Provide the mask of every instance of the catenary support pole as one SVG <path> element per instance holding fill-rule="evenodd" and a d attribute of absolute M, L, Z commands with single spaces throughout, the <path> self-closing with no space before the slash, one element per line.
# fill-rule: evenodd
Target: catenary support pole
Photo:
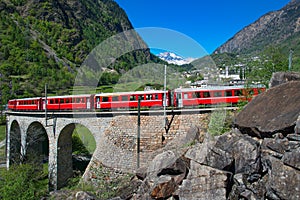
<path fill-rule="evenodd" d="M 45 84 L 45 122 L 46 128 L 48 126 L 47 123 L 47 84 Z"/>
<path fill-rule="evenodd" d="M 137 125 L 138 123 L 137 132 L 137 169 L 140 168 L 140 123 L 141 125 L 140 118 L 140 107 L 141 99 L 139 96 L 138 101 L 138 120 Z"/>

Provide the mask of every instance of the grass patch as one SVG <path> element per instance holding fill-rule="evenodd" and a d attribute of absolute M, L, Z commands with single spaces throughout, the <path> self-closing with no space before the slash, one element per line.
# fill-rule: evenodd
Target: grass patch
<path fill-rule="evenodd" d="M 4 140 L 6 136 L 6 126 L 4 125 L 0 125 L 0 141 Z"/>

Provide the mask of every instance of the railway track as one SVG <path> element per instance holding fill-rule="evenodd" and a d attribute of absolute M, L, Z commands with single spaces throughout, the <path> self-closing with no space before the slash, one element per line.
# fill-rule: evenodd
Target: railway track
<path fill-rule="evenodd" d="M 121 115 L 138 115 L 138 111 L 136 110 L 113 110 L 111 111 L 73 111 L 75 112 L 69 111 L 48 111 L 47 113 L 47 117 L 70 117 L 68 118 L 77 117 L 111 117 Z M 220 110 L 236 110 L 239 108 L 237 107 L 215 107 L 211 108 L 183 109 L 178 109 L 170 110 L 168 109 L 165 111 L 167 115 L 179 115 L 184 114 L 207 113 Z M 6 111 L 6 115 L 26 116 L 45 117 L 45 112 L 39 111 L 34 112 L 32 111 L 24 111 L 20 112 L 16 111 Z M 140 113 L 142 115 L 162 115 L 164 114 L 164 110 L 141 110 Z"/>

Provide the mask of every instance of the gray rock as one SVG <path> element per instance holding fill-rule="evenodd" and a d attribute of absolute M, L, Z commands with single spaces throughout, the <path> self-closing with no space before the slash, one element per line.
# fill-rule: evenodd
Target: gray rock
<path fill-rule="evenodd" d="M 286 136 L 288 137 L 287 138 L 292 141 L 296 141 L 300 142 L 300 134 L 290 134 Z"/>
<path fill-rule="evenodd" d="M 171 151 L 167 151 L 158 155 L 153 159 L 149 165 L 148 169 L 147 170 L 147 176 L 150 177 L 154 175 L 155 176 L 157 176 L 162 170 L 167 168 L 175 163 L 177 159 L 176 155 Z"/>
<path fill-rule="evenodd" d="M 76 200 L 97 200 L 98 198 L 91 194 L 87 192 L 82 191 L 78 191 L 80 192 L 77 192 L 75 196 Z"/>
<path fill-rule="evenodd" d="M 300 170 L 300 147 L 298 148 L 293 150 L 289 152 L 286 152 L 283 157 L 282 159 L 284 164 L 285 164 L 292 167 L 297 169 Z"/>
<path fill-rule="evenodd" d="M 135 198 L 141 198 L 146 199 L 144 198 L 165 199 L 171 197 L 178 187 L 178 185 L 182 183 L 183 179 L 186 177 L 189 166 L 189 162 L 184 158 L 176 156 L 173 151 L 165 151 L 154 158 L 149 165 L 147 169 L 147 175 L 143 182 L 136 193 Z"/>
<path fill-rule="evenodd" d="M 300 134 L 300 114 L 299 117 L 298 116 L 296 123 L 295 128 L 294 131 L 295 129 L 295 134 Z"/>
<path fill-rule="evenodd" d="M 296 72 L 277 72 L 272 74 L 272 77 L 269 83 L 269 88 L 274 87 L 281 84 L 291 81 L 300 81 L 300 73 Z"/>
<path fill-rule="evenodd" d="M 266 159 L 270 168 L 268 174 L 268 180 L 266 185 L 267 191 L 267 197 L 271 199 L 300 199 L 300 171 L 285 165 L 279 160 L 273 157 L 270 156 L 266 158 Z"/>
<path fill-rule="evenodd" d="M 260 150 L 259 143 L 255 140 L 250 137 L 235 133 L 228 133 L 218 137 L 215 147 L 221 149 L 226 152 L 233 157 L 234 161 L 234 164 L 233 169 L 231 169 L 234 174 L 242 173 L 247 174 L 255 174 L 260 171 Z"/>
<path fill-rule="evenodd" d="M 178 186 L 173 178 L 169 176 L 160 176 L 154 184 L 153 188 L 151 189 L 150 196 L 155 199 L 165 199 L 169 197 L 174 193 Z"/>
<path fill-rule="evenodd" d="M 211 167 L 202 165 L 194 161 L 191 161 L 191 168 L 189 173 L 187 177 L 183 182 L 181 186 L 179 187 L 178 192 L 179 199 L 184 200 L 205 200 L 210 199 L 219 200 L 226 199 L 226 190 L 231 174 L 227 172 L 212 168 Z"/>
<path fill-rule="evenodd" d="M 242 111 L 238 113 L 237 117 L 235 118 L 234 125 L 239 128 L 242 133 L 261 138 L 270 137 L 275 134 L 279 132 L 283 133 L 285 135 L 294 133 L 294 129 L 298 117 L 300 112 L 300 81 L 292 81 L 272 88 L 254 98 Z"/>
<path fill-rule="evenodd" d="M 219 148 L 215 148 L 216 141 L 206 140 L 201 144 L 199 143 L 189 150 L 185 155 L 185 157 L 195 161 L 198 163 L 212 167 L 221 170 L 229 168 L 232 164 L 233 162 L 233 157 L 227 152 Z"/>

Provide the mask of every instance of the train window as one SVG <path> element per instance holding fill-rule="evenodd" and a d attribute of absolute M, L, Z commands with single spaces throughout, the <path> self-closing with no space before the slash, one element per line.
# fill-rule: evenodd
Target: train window
<path fill-rule="evenodd" d="M 100 97 L 96 97 L 96 102 L 100 102 Z"/>
<path fill-rule="evenodd" d="M 102 97 L 102 102 L 108 102 L 109 101 L 109 97 Z"/>
<path fill-rule="evenodd" d="M 200 92 L 193 92 L 192 94 L 192 98 L 200 98 Z"/>
<path fill-rule="evenodd" d="M 128 101 L 128 96 L 122 96 L 121 100 L 122 98 L 122 101 Z"/>
<path fill-rule="evenodd" d="M 182 97 L 181 93 L 178 93 L 177 97 L 179 98 L 177 99 L 181 99 L 182 98 L 181 95 Z"/>
<path fill-rule="evenodd" d="M 119 101 L 119 97 L 117 96 L 113 96 L 112 99 L 112 101 Z"/>
<path fill-rule="evenodd" d="M 144 100 L 144 96 L 143 95 L 139 95 L 138 98 L 138 99 L 143 100 Z"/>
<path fill-rule="evenodd" d="M 54 102 L 54 100 L 52 99 L 50 99 L 50 104 L 53 104 Z"/>
<path fill-rule="evenodd" d="M 225 96 L 232 96 L 232 91 L 231 90 L 229 91 L 225 91 Z"/>
<path fill-rule="evenodd" d="M 60 99 L 60 103 L 64 103 L 64 99 Z"/>
<path fill-rule="evenodd" d="M 222 97 L 222 92 L 220 91 L 216 92 L 214 92 L 214 97 Z"/>
<path fill-rule="evenodd" d="M 152 94 L 147 94 L 146 96 L 146 100 L 152 100 Z"/>
<path fill-rule="evenodd" d="M 66 99 L 65 103 L 70 103 L 70 99 Z"/>
<path fill-rule="evenodd" d="M 203 97 L 205 98 L 209 98 L 210 97 L 210 93 L 208 92 L 203 92 Z"/>
<path fill-rule="evenodd" d="M 55 103 L 58 104 L 59 103 L 59 99 L 55 99 Z"/>
<path fill-rule="evenodd" d="M 155 94 L 155 98 L 157 101 L 158 97 L 158 94 Z"/>
<path fill-rule="evenodd" d="M 240 90 L 234 90 L 234 96 L 241 96 L 242 95 L 242 91 Z"/>
<path fill-rule="evenodd" d="M 135 95 L 131 95 L 130 97 L 130 101 L 135 101 L 136 100 L 136 96 Z"/>

